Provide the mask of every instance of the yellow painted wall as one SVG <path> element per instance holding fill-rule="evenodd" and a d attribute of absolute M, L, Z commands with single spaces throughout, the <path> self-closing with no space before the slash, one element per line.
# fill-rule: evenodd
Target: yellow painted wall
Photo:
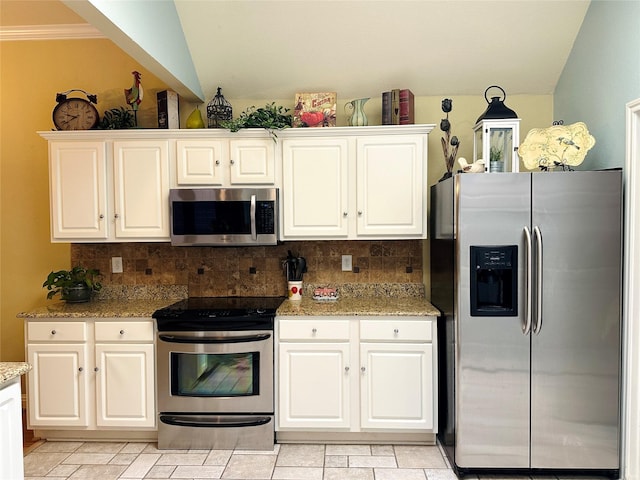
<path fill-rule="evenodd" d="M 22 41 L 0 42 L 0 220 L 2 224 L 0 242 L 0 361 L 19 361 L 24 359 L 23 321 L 15 317 L 17 313 L 46 303 L 46 291 L 40 287 L 47 274 L 54 269 L 68 268 L 70 261 L 69 244 L 50 244 L 47 144 L 35 131 L 53 129 L 51 113 L 54 106 L 56 93 L 79 88 L 98 95 L 98 109 L 101 115 L 107 109 L 126 105 L 123 90 L 131 86 L 133 79 L 131 71 L 140 70 L 146 94 L 139 119 L 140 126 L 157 126 L 155 100 L 156 92 L 167 87 L 107 39 L 64 41 Z"/>
<path fill-rule="evenodd" d="M 24 359 L 23 321 L 16 318 L 16 314 L 46 303 L 46 294 L 41 285 L 49 270 L 70 267 L 70 254 L 68 244 L 50 244 L 47 144 L 35 131 L 52 129 L 51 112 L 55 104 L 55 94 L 73 88 L 81 88 L 98 95 L 100 113 L 107 109 L 124 105 L 123 89 L 132 84 L 131 70 L 141 71 L 145 95 L 139 117 L 139 126 L 151 128 L 157 126 L 155 94 L 167 87 L 108 40 L 76 40 L 72 41 L 32 41 L 0 42 L 0 343 L 0 361 L 19 361 Z M 459 154 L 471 159 L 473 146 L 472 128 L 477 118 L 487 108 L 482 91 L 476 96 L 457 96 L 452 91 L 453 109 L 449 116 L 453 134 L 458 136 L 462 143 Z M 416 122 L 437 124 L 429 139 L 429 164 L 428 185 L 434 184 L 443 174 L 445 169 L 440 143 L 441 95 L 416 98 Z M 552 118 L 552 96 L 509 96 L 505 103 L 522 117 L 521 139 L 530 128 L 550 125 Z M 279 104 L 292 108 L 294 91 L 289 99 L 266 99 L 262 102 L 248 102 L 230 98 L 236 116 L 249 105 L 261 106 L 274 100 Z M 364 106 L 371 125 L 380 124 L 380 98 L 373 98 Z M 342 106 L 349 98 L 341 98 L 338 83 L 338 126 L 347 124 Z M 182 124 L 195 105 L 180 104 Z M 428 242 L 424 242 L 424 268 L 428 273 Z M 428 291 L 429 279 L 425 276 Z M 201 106 L 203 116 L 206 110 Z"/>

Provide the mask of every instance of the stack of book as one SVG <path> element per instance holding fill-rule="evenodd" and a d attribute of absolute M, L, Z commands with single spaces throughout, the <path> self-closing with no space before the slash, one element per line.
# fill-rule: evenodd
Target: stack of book
<path fill-rule="evenodd" d="M 408 89 L 393 89 L 393 90 L 382 93 L 382 125 L 406 125 L 415 123 L 414 104 L 414 94 Z"/>

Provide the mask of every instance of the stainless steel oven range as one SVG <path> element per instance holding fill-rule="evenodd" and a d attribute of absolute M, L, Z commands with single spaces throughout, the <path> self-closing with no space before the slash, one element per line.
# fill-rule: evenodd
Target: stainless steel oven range
<path fill-rule="evenodd" d="M 196 297 L 186 299 L 155 312 L 157 339 L 157 367 L 158 449 L 272 449 L 274 442 L 274 352 L 273 331 L 275 312 L 284 298 L 278 297 Z"/>

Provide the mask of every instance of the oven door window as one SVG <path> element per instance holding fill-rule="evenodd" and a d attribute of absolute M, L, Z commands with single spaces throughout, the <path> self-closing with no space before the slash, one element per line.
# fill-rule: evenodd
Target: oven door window
<path fill-rule="evenodd" d="M 220 354 L 212 353 L 187 353 L 171 352 L 171 394 L 175 396 L 206 397 L 233 397 L 259 395 L 259 372 L 260 356 L 259 352 L 227 353 Z"/>

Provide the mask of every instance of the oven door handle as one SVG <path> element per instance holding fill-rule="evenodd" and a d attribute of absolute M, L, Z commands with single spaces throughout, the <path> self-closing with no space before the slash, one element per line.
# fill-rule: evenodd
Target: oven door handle
<path fill-rule="evenodd" d="M 271 417 L 267 416 L 241 416 L 231 415 L 227 417 L 218 415 L 207 416 L 203 415 L 160 415 L 160 421 L 166 424 L 170 425 L 187 427 L 220 428 L 230 428 L 245 427 L 265 425 L 271 421 Z"/>
<path fill-rule="evenodd" d="M 267 340 L 272 337 L 270 333 L 266 333 L 262 334 L 258 334 L 238 336 L 207 336 L 201 337 L 159 334 L 158 338 L 165 342 L 172 343 L 195 344 L 216 344 L 239 343 L 258 342 Z"/>

